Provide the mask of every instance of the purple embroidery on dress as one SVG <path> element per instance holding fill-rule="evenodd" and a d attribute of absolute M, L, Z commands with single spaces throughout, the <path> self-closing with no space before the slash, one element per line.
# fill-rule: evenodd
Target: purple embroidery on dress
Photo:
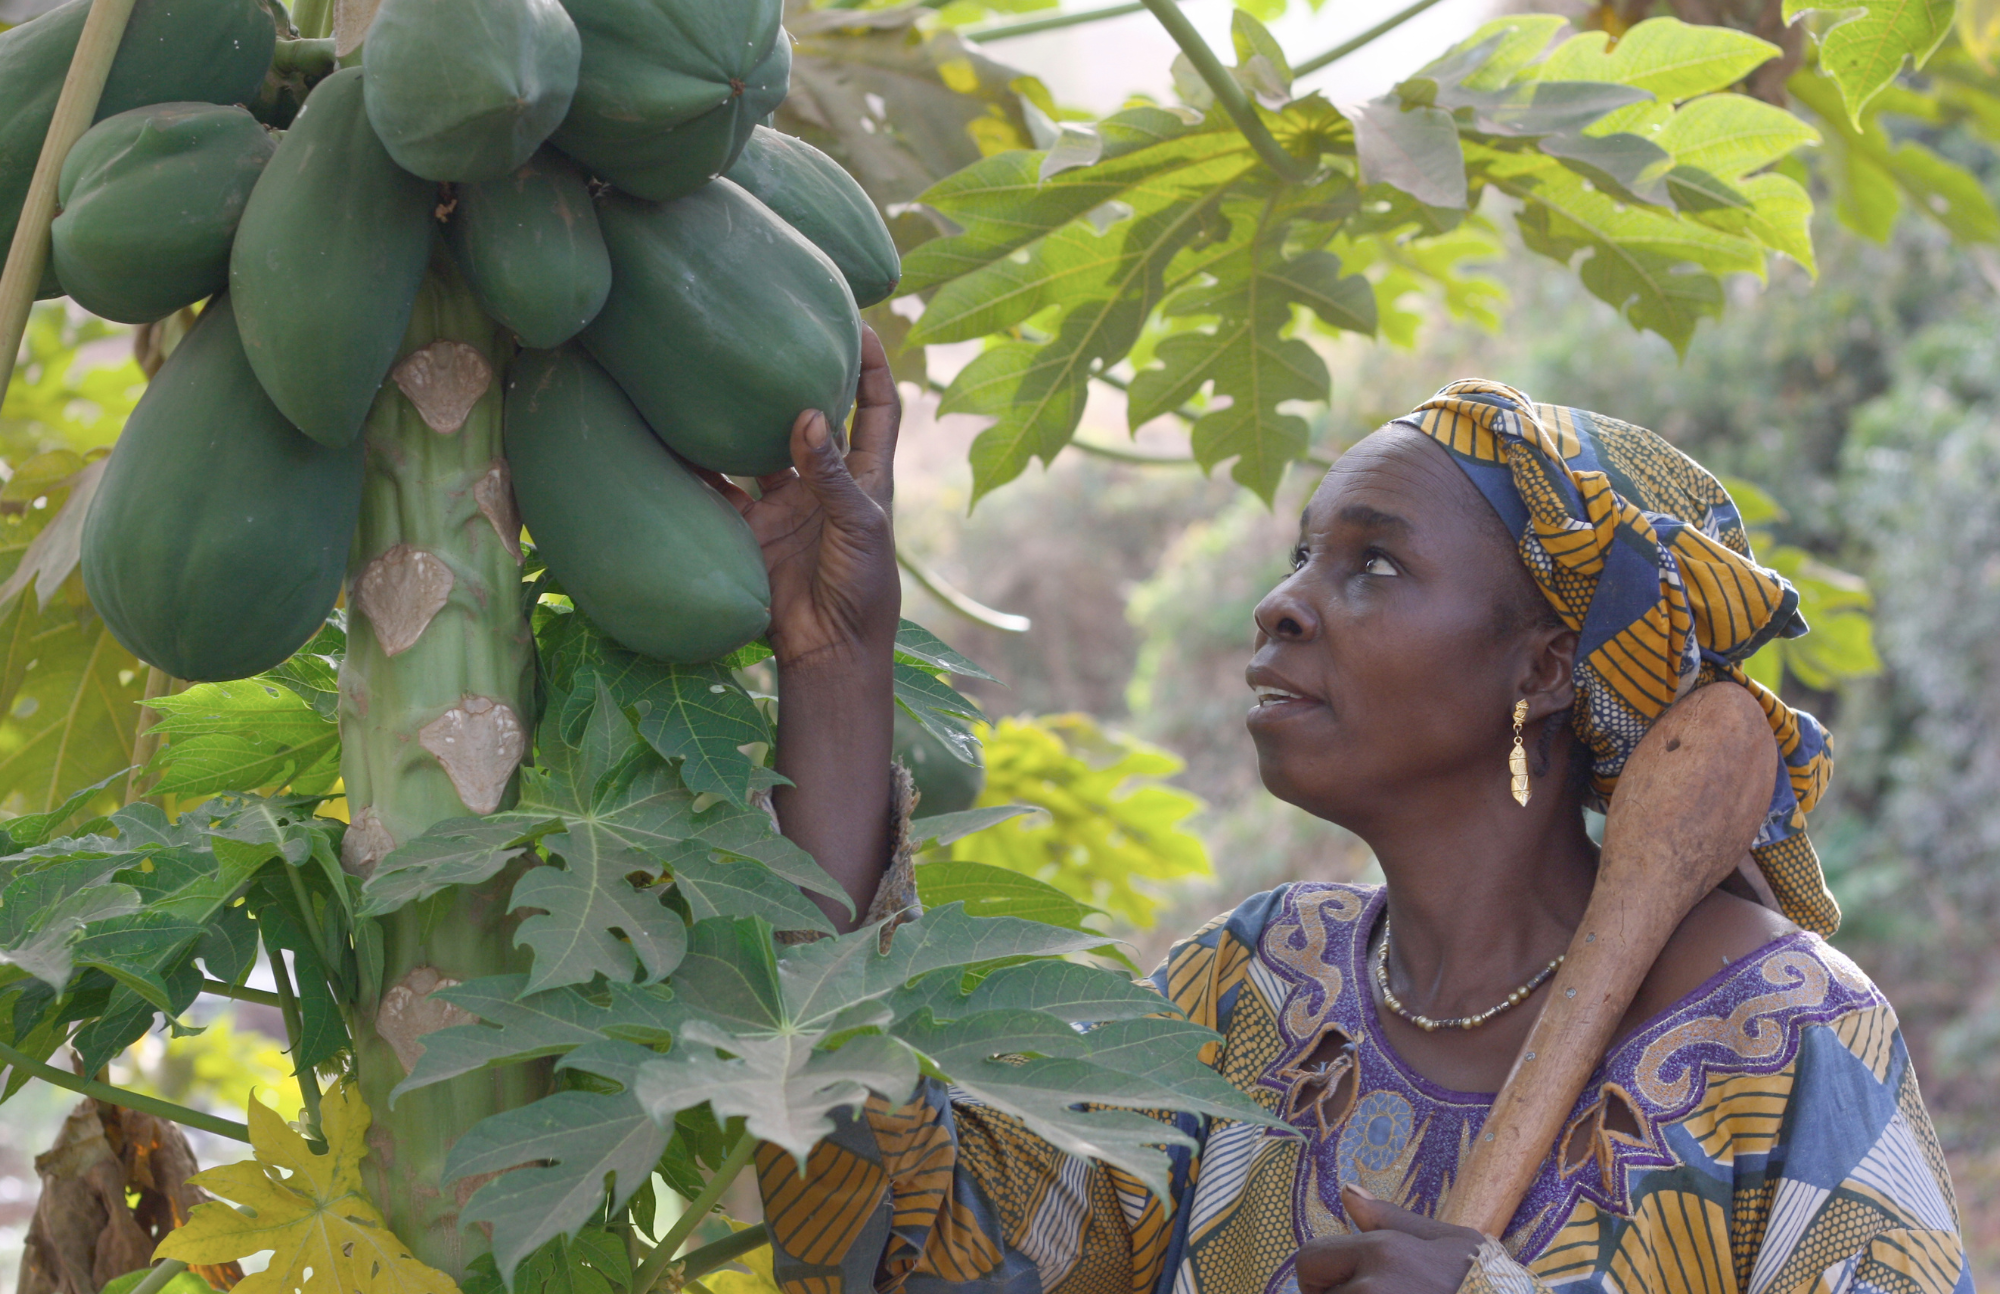
<path fill-rule="evenodd" d="M 1367 945 L 1386 894 L 1380 887 L 1301 883 L 1293 887 L 1256 949 L 1261 965 L 1286 988 L 1286 1000 L 1273 1004 L 1283 1046 L 1263 1085 L 1283 1093 L 1303 1079 L 1297 1068 L 1331 1026 L 1356 1042 L 1354 1096 L 1343 1117 L 1324 1129 L 1301 1126 L 1309 1141 L 1294 1189 L 1295 1238 L 1302 1243 L 1313 1235 L 1315 1217 L 1345 1223 L 1338 1187 L 1352 1181 L 1383 1198 L 1432 1216 L 1490 1111 L 1493 1094 L 1451 1091 L 1410 1070 L 1385 1042 L 1372 1000 Z M 1510 1245 L 1524 1262 L 1541 1252 L 1585 1197 L 1613 1213 L 1624 1213 L 1631 1183 L 1645 1172 L 1678 1164 L 1661 1133 L 1699 1105 L 1710 1074 L 1775 1073 L 1796 1057 L 1801 1029 L 1883 1001 L 1870 985 L 1832 970 L 1818 937 L 1803 932 L 1782 938 L 1726 969 L 1622 1042 L 1586 1088 L 1566 1127 L 1590 1110 L 1607 1084 L 1615 1086 L 1640 1118 L 1642 1139 L 1613 1138 L 1608 1176 L 1590 1158 L 1564 1171 L 1553 1154 L 1530 1189 L 1509 1230 Z"/>

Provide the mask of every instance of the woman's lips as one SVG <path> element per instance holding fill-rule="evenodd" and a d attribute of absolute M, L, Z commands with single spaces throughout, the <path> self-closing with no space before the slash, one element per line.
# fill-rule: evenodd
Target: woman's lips
<path fill-rule="evenodd" d="M 1253 688 L 1257 700 L 1248 713 L 1248 722 L 1257 723 L 1275 722 L 1323 707 L 1323 702 L 1285 689 L 1267 685 L 1260 685 Z"/>

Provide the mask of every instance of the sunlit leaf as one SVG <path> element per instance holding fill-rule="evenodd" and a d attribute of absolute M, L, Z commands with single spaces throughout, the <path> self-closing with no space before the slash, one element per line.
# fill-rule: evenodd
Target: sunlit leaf
<path fill-rule="evenodd" d="M 275 1251 L 267 1269 L 244 1277 L 237 1287 L 246 1294 L 283 1294 L 327 1284 L 355 1294 L 457 1294 L 453 1280 L 415 1259 L 390 1228 L 363 1188 L 358 1165 L 369 1152 L 366 1135 L 371 1117 L 352 1082 L 343 1082 L 322 1097 L 320 1125 L 328 1150 L 318 1154 L 270 1108 L 253 1099 L 247 1111 L 255 1159 L 203 1171 L 189 1181 L 248 1210 L 213 1202 L 196 1206 L 185 1223 L 167 1233 L 155 1255 L 191 1263 L 223 1263 L 266 1250 Z"/>

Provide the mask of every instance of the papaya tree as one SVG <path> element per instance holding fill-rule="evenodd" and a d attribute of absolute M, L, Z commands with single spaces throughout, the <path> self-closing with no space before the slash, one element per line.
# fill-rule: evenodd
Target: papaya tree
<path fill-rule="evenodd" d="M 1267 1120 L 1197 1059 L 1213 1037 L 1110 968 L 1060 960 L 1102 946 L 1101 933 L 1019 914 L 1077 908 L 1045 886 L 971 895 L 962 869 L 917 877 L 934 906 L 840 936 L 811 896 L 852 902 L 777 826 L 764 558 L 719 483 L 783 472 L 801 410 L 847 419 L 870 317 L 897 288 L 925 297 L 913 342 L 993 338 L 945 400 L 998 419 L 973 452 L 982 492 L 1068 444 L 1091 382 L 1125 382 L 1137 410 L 1189 410 L 1195 455 L 1265 494 L 1310 447 L 1292 402 L 1323 398 L 1326 374 L 1296 326 L 1394 332 L 1398 296 L 1424 282 L 1471 309 L 1463 263 L 1495 245 L 1474 204 L 1488 190 L 1511 196 L 1523 234 L 1640 324 L 1679 342 L 1721 301 L 1720 276 L 1810 254 L 1805 190 L 1770 167 L 1813 134 L 1796 116 L 1730 89 L 1772 56 L 1759 37 L 1662 18 L 1553 45 L 1553 18 L 1495 24 L 1355 116 L 1290 92 L 1286 54 L 1244 13 L 1228 68 L 1164 1 L 1151 7 L 1185 49 L 1187 107 L 1135 106 L 1093 126 L 1056 128 L 1046 96 L 903 10 L 794 9 L 797 51 L 775 0 L 299 0 L 74 0 L 0 36 L 0 225 L 13 229 L 0 300 L 0 364 L 38 295 L 141 326 L 156 370 L 110 453 L 49 474 L 11 586 L 19 626 L 64 597 L 94 664 L 80 670 L 139 758 L 68 779 L 0 827 L 0 1052 L 10 1093 L 36 1078 L 250 1143 L 253 1158 L 202 1177 L 216 1196 L 164 1242 L 145 1294 L 193 1264 L 276 1252 L 259 1287 L 420 1291 L 593 1280 L 638 1294 L 680 1286 L 760 1242 L 755 1228 L 682 1252 L 733 1178 L 757 1156 L 806 1158 L 838 1112 L 943 1075 L 1065 1148 L 1161 1183 L 1173 1133 L 1141 1109 Z M 96 1077 L 114 1055 L 206 994 L 271 1003 L 283 1013 L 298 1092 L 225 1119 L 115 1088 Z M 851 33 L 912 32 L 932 83 L 974 104 L 927 150 L 903 127 L 862 169 L 878 201 L 829 155 L 762 123 L 816 114 L 841 153 L 839 103 L 873 94 L 834 54 Z M 978 710 L 948 683 L 978 668 L 908 622 L 897 639 L 896 703 L 958 759 L 976 761 Z M 883 222 L 879 190 L 971 149 L 971 163 L 922 192 L 932 239 Z M 948 843 L 1013 812 L 998 806 L 915 820 L 911 844 Z"/>

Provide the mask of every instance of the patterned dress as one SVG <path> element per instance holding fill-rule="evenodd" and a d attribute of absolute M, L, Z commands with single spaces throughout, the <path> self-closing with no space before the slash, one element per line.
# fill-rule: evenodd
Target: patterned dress
<path fill-rule="evenodd" d="M 1003 1115 L 931 1083 L 900 1108 L 877 1101 L 816 1149 L 803 1176 L 775 1149 L 758 1161 L 780 1283 L 788 1294 L 988 1289 L 1016 1294 L 1286 1294 L 1297 1289 L 1292 1258 L 1302 1241 L 1346 1231 L 1338 1186 L 1348 1181 L 1421 1214 L 1435 1215 L 1489 1110 L 1492 1096 L 1444 1090 L 1407 1068 L 1383 1040 L 1370 994 L 1367 948 L 1385 897 L 1378 887 L 1300 883 L 1256 896 L 1175 948 L 1153 982 L 1191 1017 L 1224 1035 L 1212 1062 L 1230 1082 L 1285 1118 L 1302 1137 L 1226 1120 L 1178 1119 L 1199 1148 L 1174 1152 L 1171 1199 L 1157 1199 L 1117 1169 L 1063 1155 Z M 1814 934 L 1799 931 L 1732 965 L 1618 1045 L 1581 1096 L 1561 1141 L 1499 1244 L 1484 1246 L 1460 1293 L 1563 1291 L 1971 1294 L 1949 1178 L 1889 1003 L 1853 963 Z M 1308 1072 L 1301 1065 L 1330 1033 L 1349 1045 L 1331 1067 Z"/>

